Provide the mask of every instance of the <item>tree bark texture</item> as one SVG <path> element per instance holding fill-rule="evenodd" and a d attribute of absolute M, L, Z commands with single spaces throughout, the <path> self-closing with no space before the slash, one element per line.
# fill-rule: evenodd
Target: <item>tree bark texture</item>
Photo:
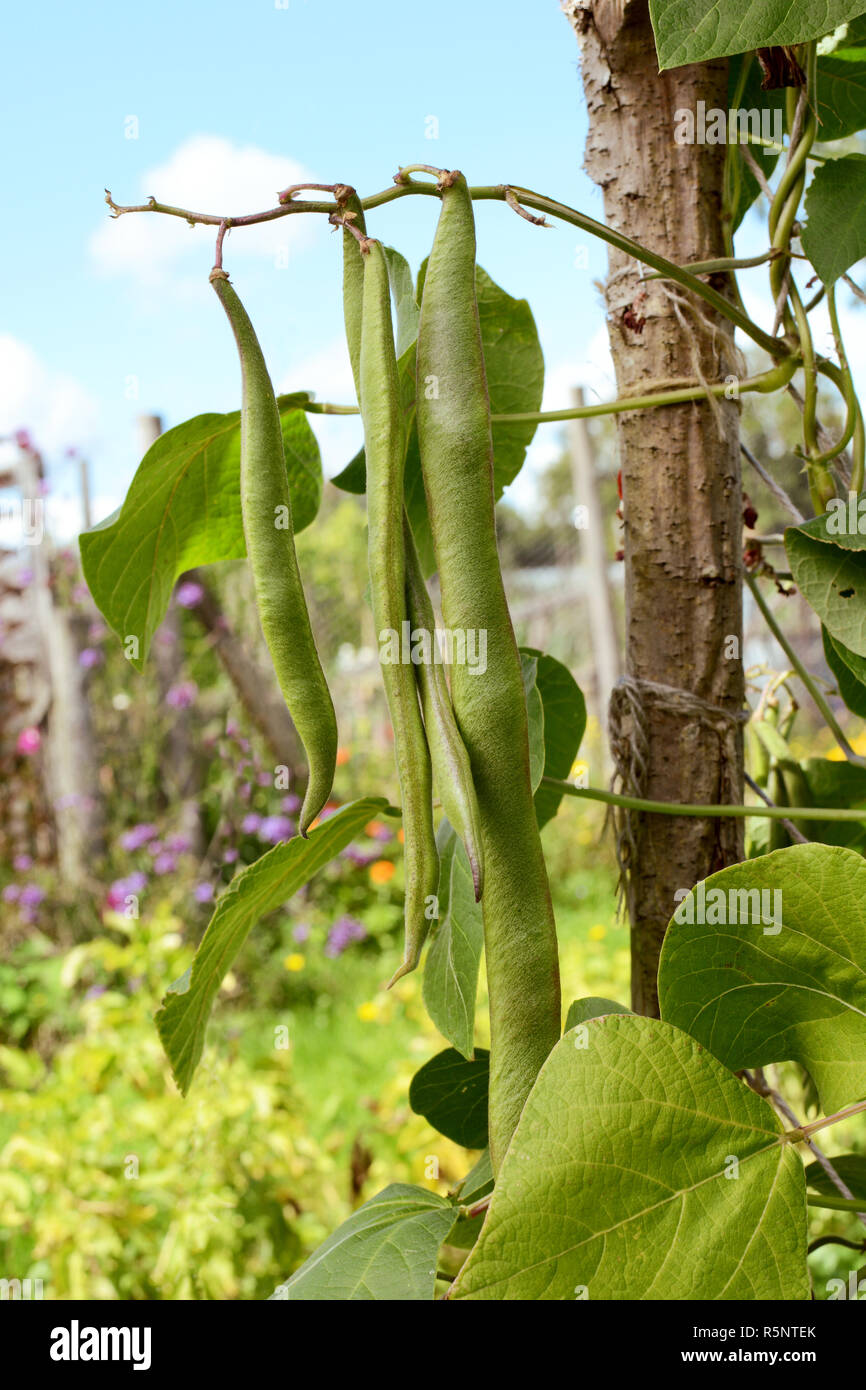
<path fill-rule="evenodd" d="M 742 799 L 742 733 L 737 721 L 745 700 L 742 650 L 742 509 L 736 400 L 648 409 L 617 417 L 624 500 L 627 679 L 638 703 L 619 700 L 626 743 L 639 750 L 643 726 L 645 759 L 638 782 L 643 797 L 674 802 L 716 803 Z M 723 61 L 659 72 L 646 0 L 563 0 L 563 8 L 578 36 L 589 126 L 584 167 L 603 191 L 606 222 L 678 264 L 725 255 L 721 218 L 725 146 L 675 143 L 676 110 L 727 106 L 727 64 Z M 640 265 L 611 247 L 605 292 L 609 335 L 619 395 L 639 394 L 662 384 L 720 380 L 737 371 L 730 326 L 671 282 L 643 279 Z M 632 818 L 627 897 L 631 922 L 633 1007 L 642 1014 L 658 1015 L 657 964 L 665 929 L 676 907 L 676 891 L 743 857 L 740 820 L 703 820 L 651 815 Z M 686 692 L 680 699 L 648 686 L 648 682 Z"/>

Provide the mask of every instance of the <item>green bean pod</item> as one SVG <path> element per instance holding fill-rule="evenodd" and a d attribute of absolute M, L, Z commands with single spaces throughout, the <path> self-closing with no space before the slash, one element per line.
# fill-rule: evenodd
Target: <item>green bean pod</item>
<path fill-rule="evenodd" d="M 520 663 L 500 571 L 495 529 L 491 421 L 475 287 L 475 235 L 472 205 L 465 179 L 457 171 L 441 178 L 442 207 L 423 289 L 417 349 L 417 418 L 422 468 L 440 580 L 444 621 L 451 630 L 487 630 L 487 671 L 482 675 L 458 664 L 453 667 L 451 686 L 456 720 L 469 755 L 480 813 L 485 875 L 483 910 L 491 1031 L 489 1126 L 492 1166 L 498 1170 L 528 1094 L 545 1059 L 561 1034 L 561 1008 L 555 922 L 531 789 L 527 717 Z"/>
<path fill-rule="evenodd" d="M 465 845 L 471 869 L 476 901 L 480 900 L 483 892 L 483 850 L 478 803 L 468 755 L 455 719 L 449 690 L 442 665 L 435 662 L 435 618 L 407 514 L 404 509 L 403 517 L 408 615 L 413 631 L 422 630 L 430 635 L 430 661 L 421 661 L 415 667 L 434 779 L 447 818 Z"/>
<path fill-rule="evenodd" d="M 343 226 L 343 302 L 345 329 L 357 399 L 360 406 L 360 362 L 364 283 L 364 258 L 357 238 Z M 362 205 L 357 195 L 354 191 L 342 205 L 344 213 L 353 213 L 353 226 L 363 234 L 367 232 Z"/>
<path fill-rule="evenodd" d="M 393 632 L 401 640 L 407 616 L 403 530 L 403 480 L 405 441 L 397 373 L 387 263 L 380 242 L 364 242 L 364 279 L 359 370 L 361 410 L 364 428 L 367 477 L 368 554 L 374 622 L 381 643 Z M 403 812 L 405 883 L 405 956 L 391 983 L 415 968 L 434 913 L 438 882 L 438 857 L 433 826 L 431 764 L 412 663 L 382 660 L 383 679 L 393 730 Z"/>
<path fill-rule="evenodd" d="M 267 366 L 250 320 L 225 271 L 215 269 L 209 277 L 228 317 L 238 347 L 242 377 L 240 485 L 243 525 L 262 629 L 284 699 L 307 754 L 309 779 L 299 821 L 300 834 L 305 836 L 310 825 L 323 808 L 332 788 L 337 753 L 337 727 L 334 709 L 313 636 L 294 545 L 289 489 L 279 413 Z"/>

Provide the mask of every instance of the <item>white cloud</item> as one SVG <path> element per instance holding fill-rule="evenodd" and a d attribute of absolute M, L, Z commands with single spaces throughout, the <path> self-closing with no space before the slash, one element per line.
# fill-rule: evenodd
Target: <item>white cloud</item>
<path fill-rule="evenodd" d="M 145 172 L 138 191 L 112 189 L 117 204 L 142 204 L 152 195 L 161 202 L 201 212 L 236 215 L 275 207 L 279 190 L 295 183 L 310 181 L 312 177 L 296 160 L 271 154 L 253 145 L 241 146 L 219 136 L 193 135 L 183 142 L 165 164 Z M 107 216 L 90 240 L 90 251 L 103 273 L 131 275 L 149 285 L 162 282 L 193 253 L 200 257 L 204 240 L 215 241 L 216 229 L 210 226 L 191 226 L 179 218 L 142 212 L 113 219 Z M 230 233 L 232 258 L 244 255 L 275 260 L 281 253 L 292 255 L 311 238 L 313 217 L 302 213 Z"/>
<path fill-rule="evenodd" d="M 28 345 L 9 335 L 0 335 L 0 379 L 4 384 L 0 399 L 0 435 L 7 435 L 19 429 L 28 429 L 37 448 L 50 455 L 74 445 L 85 450 L 93 446 L 99 412 L 96 402 L 74 378 L 66 374 L 50 371 Z"/>

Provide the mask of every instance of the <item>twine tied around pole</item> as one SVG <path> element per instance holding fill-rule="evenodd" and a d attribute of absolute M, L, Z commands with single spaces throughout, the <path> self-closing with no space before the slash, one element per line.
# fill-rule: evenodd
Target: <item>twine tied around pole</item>
<path fill-rule="evenodd" d="M 608 711 L 609 742 L 613 767 L 610 790 L 623 795 L 645 799 L 649 744 L 647 710 L 651 705 L 678 716 L 685 722 L 697 722 L 714 731 L 721 741 L 719 804 L 734 802 L 737 789 L 735 773 L 739 761 L 738 730 L 751 717 L 746 710 L 731 711 L 713 704 L 682 688 L 625 675 L 618 680 L 611 693 Z M 619 911 L 626 905 L 633 920 L 632 881 L 637 859 L 635 817 L 638 813 L 622 807 L 610 807 L 609 812 L 614 827 L 616 857 L 619 870 Z"/>

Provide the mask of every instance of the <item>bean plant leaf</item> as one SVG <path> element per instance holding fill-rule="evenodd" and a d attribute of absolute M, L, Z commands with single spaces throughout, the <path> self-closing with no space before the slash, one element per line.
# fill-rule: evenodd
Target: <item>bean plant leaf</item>
<path fill-rule="evenodd" d="M 808 218 L 801 235 L 803 249 L 823 282 L 829 286 L 866 254 L 866 156 L 857 153 L 828 161 L 816 170 L 806 194 L 805 207 Z"/>
<path fill-rule="evenodd" d="M 866 1201 L 866 1154 L 847 1154 L 832 1157 L 832 1165 L 838 1175 L 847 1186 L 855 1199 Z M 818 1161 L 809 1164 L 806 1168 L 806 1181 L 809 1188 L 823 1195 L 836 1196 L 841 1195 L 837 1187 Z"/>
<path fill-rule="evenodd" d="M 827 529 L 834 521 L 831 514 L 818 517 L 801 526 L 786 528 L 785 546 L 794 579 L 803 596 L 816 613 L 832 637 L 857 655 L 866 658 L 866 536 L 855 534 L 835 534 Z"/>
<path fill-rule="evenodd" d="M 202 1053 L 210 1010 L 220 986 L 250 932 L 263 916 L 279 907 L 352 841 L 362 828 L 388 806 L 385 798 L 367 798 L 345 805 L 310 832 L 306 840 L 298 836 L 276 846 L 235 876 L 220 898 L 190 968 L 169 990 L 154 1018 L 178 1088 L 186 1095 Z"/>
<path fill-rule="evenodd" d="M 489 1148 L 485 1148 L 470 1171 L 457 1190 L 457 1197 L 461 1205 L 468 1206 L 479 1201 L 493 1189 L 494 1183 L 491 1158 Z"/>
<path fill-rule="evenodd" d="M 782 1125 L 770 1107 L 688 1036 L 668 1024 L 641 1016 L 607 1015 L 560 1039 L 539 1073 L 501 1167 L 483 1231 L 458 1278 L 450 1297 L 492 1300 L 808 1300 L 805 1185 L 802 1162 L 790 1145 L 780 1143 Z"/>
<path fill-rule="evenodd" d="M 802 829 L 809 840 L 832 845 L 844 846 L 862 853 L 866 852 L 866 770 L 844 760 L 834 760 L 823 758 L 808 758 L 801 764 L 809 791 L 807 805 L 844 809 L 864 808 L 863 823 L 805 820 Z"/>
<path fill-rule="evenodd" d="M 866 718 L 866 658 L 858 656 L 833 638 L 822 624 L 822 636 L 825 655 L 828 665 L 836 679 L 839 695 L 850 710 L 861 718 Z"/>
<path fill-rule="evenodd" d="M 848 26 L 848 32 L 839 45 L 829 54 L 819 56 L 817 62 L 817 111 L 818 123 L 817 138 L 822 144 L 849 137 L 866 127 L 866 26 L 862 18 Z"/>
<path fill-rule="evenodd" d="M 481 905 L 476 902 L 471 870 L 465 846 L 444 818 L 437 833 L 440 862 L 438 897 L 438 919 L 434 922 L 424 967 L 423 998 L 431 1019 L 445 1039 L 467 1059 L 473 1055 L 474 1027 L 478 976 L 483 946 L 483 922 Z"/>
<path fill-rule="evenodd" d="M 396 321 L 395 344 L 398 358 L 410 347 L 414 344 L 417 338 L 419 311 L 411 269 L 407 260 L 394 248 L 383 247 L 388 269 L 390 286 Z"/>
<path fill-rule="evenodd" d="M 110 628 L 123 642 L 136 638 L 138 647 L 129 646 L 129 660 L 141 671 L 154 633 L 166 613 L 176 579 L 188 568 L 242 557 L 246 554 L 239 490 L 240 448 L 240 410 L 229 413 L 200 415 L 162 434 L 144 455 L 120 510 L 105 523 L 79 536 L 83 572 L 93 597 Z M 302 530 L 315 518 L 321 498 L 322 480 L 319 448 L 304 412 L 296 407 L 299 398 L 308 399 L 308 392 L 278 398 L 295 532 Z"/>
<path fill-rule="evenodd" d="M 767 47 L 795 45 L 830 34 L 840 26 L 866 12 L 863 0 L 821 0 L 817 3 L 793 4 L 788 0 L 716 0 L 709 4 L 704 0 L 650 0 L 650 13 L 661 70 Z"/>
<path fill-rule="evenodd" d="M 523 647 L 520 653 L 537 659 L 536 686 L 541 698 L 544 716 L 544 760 L 543 775 L 560 780 L 568 778 L 585 732 L 587 715 L 584 697 L 580 688 L 567 668 L 556 659 L 533 648 Z M 535 793 L 536 818 L 540 829 L 555 816 L 562 799 L 562 793 L 539 784 Z"/>
<path fill-rule="evenodd" d="M 437 1253 L 455 1219 L 455 1206 L 438 1194 L 405 1184 L 392 1184 L 356 1210 L 271 1297 L 271 1301 L 433 1301 L 435 1286 Z"/>
<path fill-rule="evenodd" d="M 488 1143 L 487 1111 L 489 1084 L 489 1051 L 477 1048 L 472 1059 L 467 1059 L 451 1047 L 436 1055 L 415 1074 L 410 1085 L 409 1102 L 414 1113 L 424 1116 L 433 1127 L 452 1141 L 469 1149 L 483 1149 Z"/>
<path fill-rule="evenodd" d="M 658 971 L 661 1018 L 689 1033 L 733 1071 L 787 1060 L 801 1063 L 813 1078 L 824 1110 L 828 1114 L 866 1095 L 866 861 L 846 848 L 816 844 L 798 844 L 723 870 L 697 885 L 679 907 L 665 938 Z"/>
<path fill-rule="evenodd" d="M 632 1014 L 629 1008 L 615 1001 L 603 997 L 591 996 L 573 1001 L 568 1010 L 564 1032 L 568 1032 L 578 1025 L 608 1014 Z"/>

